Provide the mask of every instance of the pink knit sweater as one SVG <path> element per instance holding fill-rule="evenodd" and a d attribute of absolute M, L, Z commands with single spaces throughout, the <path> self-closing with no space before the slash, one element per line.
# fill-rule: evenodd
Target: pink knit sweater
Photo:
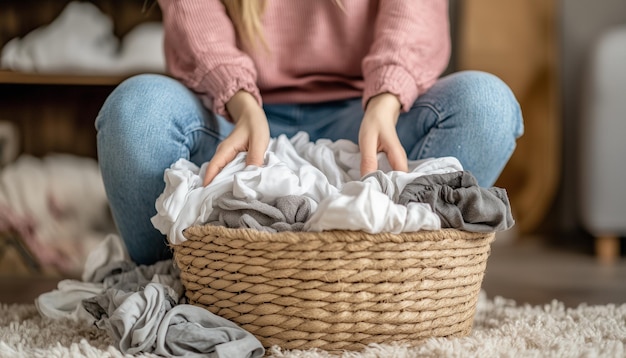
<path fill-rule="evenodd" d="M 264 36 L 270 50 L 247 51 L 238 41 L 232 24 L 220 0 L 159 0 L 165 31 L 165 52 L 168 71 L 201 96 L 208 108 L 225 116 L 225 103 L 240 89 L 253 94 L 260 103 L 308 103 L 362 97 L 364 106 L 372 96 L 385 92 L 393 93 L 399 97 L 403 111 L 407 111 L 419 95 L 426 91 L 441 74 L 447 65 L 450 53 L 449 24 L 446 0 L 342 0 L 345 12 L 331 0 L 267 0 L 263 16 Z"/>

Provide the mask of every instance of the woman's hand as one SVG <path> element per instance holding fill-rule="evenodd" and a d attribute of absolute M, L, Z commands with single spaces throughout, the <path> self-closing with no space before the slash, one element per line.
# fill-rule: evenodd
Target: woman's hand
<path fill-rule="evenodd" d="M 388 93 L 383 93 L 371 98 L 368 102 L 360 128 L 359 135 L 359 144 L 361 155 L 361 163 L 360 168 L 362 176 L 377 170 L 378 169 L 377 152 L 385 152 L 393 170 L 402 171 L 407 171 L 408 167 L 406 153 L 399 140 L 396 129 L 396 124 L 400 113 L 401 103 L 395 95 Z"/>
<path fill-rule="evenodd" d="M 250 93 L 243 91 L 239 91 L 226 103 L 226 107 L 235 124 L 233 131 L 219 144 L 213 157 L 210 161 L 207 168 L 203 183 L 204 186 L 208 185 L 215 177 L 228 163 L 232 161 L 239 152 L 247 151 L 246 164 L 260 166 L 264 164 L 264 155 L 269 143 L 270 138 L 269 125 L 265 113 L 254 97 Z"/>

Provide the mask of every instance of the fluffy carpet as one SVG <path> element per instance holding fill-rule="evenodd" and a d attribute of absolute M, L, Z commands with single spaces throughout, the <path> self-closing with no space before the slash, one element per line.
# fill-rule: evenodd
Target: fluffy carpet
<path fill-rule="evenodd" d="M 490 299 L 482 292 L 478 305 L 472 334 L 468 337 L 453 339 L 432 339 L 416 347 L 390 344 L 369 346 L 360 352 L 347 352 L 337 357 L 319 350 L 295 351 L 283 351 L 276 347 L 268 350 L 268 356 L 276 358 L 310 358 L 333 357 L 351 358 L 394 357 L 399 358 L 420 357 L 626 357 L 626 304 L 594 306 L 581 305 L 575 308 L 566 308 L 561 302 L 555 301 L 542 306 L 518 305 L 514 301 L 498 297 Z M 0 309 L 0 357 L 127 357 L 111 345 L 113 341 L 102 331 L 93 326 L 69 321 L 55 321 L 41 318 L 33 305 L 11 305 L 1 304 Z M 139 357 L 156 357 L 148 354 Z"/>

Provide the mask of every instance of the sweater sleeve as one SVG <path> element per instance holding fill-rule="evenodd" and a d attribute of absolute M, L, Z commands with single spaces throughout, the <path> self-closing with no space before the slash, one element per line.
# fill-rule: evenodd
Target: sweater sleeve
<path fill-rule="evenodd" d="M 158 0 L 163 16 L 165 58 L 168 72 L 188 87 L 200 95 L 205 105 L 216 113 L 229 118 L 225 108 L 226 103 L 238 90 L 244 90 L 252 94 L 261 105 L 260 93 L 256 83 L 257 73 L 252 59 L 236 47 L 236 32 L 222 3 L 218 0 Z"/>
<path fill-rule="evenodd" d="M 451 49 L 447 0 L 381 0 L 375 26 L 374 40 L 368 54 L 362 63 L 365 86 L 363 97 L 363 106 L 365 107 L 370 98 L 387 91 L 399 97 L 404 113 L 410 109 L 417 97 L 429 89 L 443 72 L 448 64 Z"/>

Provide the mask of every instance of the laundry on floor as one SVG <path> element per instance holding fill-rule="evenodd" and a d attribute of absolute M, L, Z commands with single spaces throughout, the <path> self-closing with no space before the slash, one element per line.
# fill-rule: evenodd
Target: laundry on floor
<path fill-rule="evenodd" d="M 272 232 L 289 230 L 296 231 L 357 230 L 372 233 L 390 232 L 394 233 L 451 228 L 480 232 L 501 231 L 509 229 L 514 223 L 506 191 L 501 188 L 480 188 L 471 173 L 464 171 L 460 162 L 454 156 L 408 161 L 409 172 L 392 171 L 385 154 L 379 154 L 378 171 L 360 178 L 360 152 L 356 143 L 346 140 L 331 141 L 323 138 L 312 143 L 306 133 L 300 132 L 290 139 L 283 135 L 270 140 L 263 166 L 245 166 L 246 153 L 239 153 L 215 178 L 207 187 L 203 186 L 203 178 L 208 162 L 198 166 L 184 159 L 179 160 L 164 172 L 165 189 L 156 202 L 157 214 L 152 217 L 152 224 L 162 233 L 167 235 L 171 244 L 178 244 L 186 240 L 182 231 L 191 226 L 207 224 L 221 225 L 231 228 L 249 228 Z"/>
<path fill-rule="evenodd" d="M 192 356 L 214 356 L 219 358 L 242 357 L 256 358 L 264 356 L 265 350 L 256 337 L 232 322 L 216 315 L 203 308 L 185 303 L 179 272 L 172 260 L 164 260 L 151 265 L 136 265 L 130 261 L 119 236 L 111 234 L 90 253 L 85 265 L 82 280 L 65 279 L 59 282 L 57 289 L 40 295 L 34 302 L 41 316 L 53 319 L 69 319 L 86 322 L 92 322 L 107 333 L 114 341 L 118 349 L 125 354 L 152 353 L 167 357 Z"/>
<path fill-rule="evenodd" d="M 185 241 L 183 230 L 191 226 L 209 224 L 273 232 L 288 231 L 361 230 L 371 233 L 434 230 L 448 227 L 480 232 L 506 230 L 514 224 L 505 190 L 498 188 L 480 188 L 471 173 L 464 171 L 459 161 L 452 157 L 434 158 L 409 162 L 409 172 L 392 171 L 384 153 L 379 155 L 379 170 L 360 178 L 360 151 L 355 143 L 346 140 L 332 141 L 323 139 L 312 143 L 306 133 L 300 132 L 289 140 L 285 135 L 271 139 L 263 166 L 246 166 L 246 153 L 241 153 L 221 171 L 209 186 L 203 186 L 203 178 L 208 162 L 199 167 L 187 160 L 180 159 L 164 172 L 165 189 L 155 202 L 157 213 L 152 219 L 154 226 L 169 237 L 171 245 Z M 39 295 L 35 303 L 41 315 L 53 319 L 69 319 L 91 322 L 108 333 L 124 354 L 152 353 L 166 356 L 207 355 L 222 357 L 262 357 L 266 351 L 255 336 L 233 323 L 202 308 L 187 304 L 178 270 L 171 259 L 148 265 L 137 265 L 131 261 L 119 236 L 111 233 L 91 252 L 85 262 L 81 280 L 60 280 L 56 290 Z"/>

